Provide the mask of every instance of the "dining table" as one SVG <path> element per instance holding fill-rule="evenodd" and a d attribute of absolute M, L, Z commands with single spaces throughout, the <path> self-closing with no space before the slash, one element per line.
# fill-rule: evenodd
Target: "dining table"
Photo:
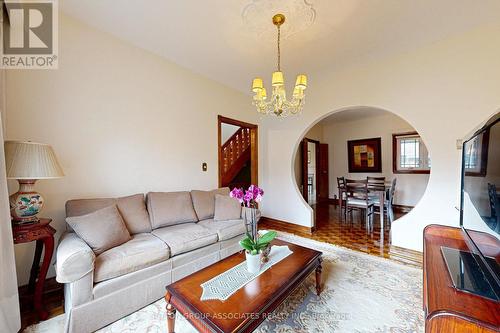
<path fill-rule="evenodd" d="M 389 190 L 392 184 L 392 181 L 388 180 L 384 181 L 384 185 L 383 190 L 381 185 L 377 185 L 377 188 L 368 188 L 368 193 L 377 194 L 378 196 L 379 203 L 378 205 L 380 214 L 380 226 L 381 234 L 383 234 L 384 224 L 384 210 L 385 198 L 387 190 Z M 341 194 L 340 203 L 340 207 L 342 211 L 342 208 L 343 194 Z"/>

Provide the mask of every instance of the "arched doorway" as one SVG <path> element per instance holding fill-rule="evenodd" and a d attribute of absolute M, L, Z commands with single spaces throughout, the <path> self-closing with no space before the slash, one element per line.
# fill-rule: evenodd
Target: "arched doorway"
<path fill-rule="evenodd" d="M 416 206 L 426 189 L 430 174 L 431 160 L 424 141 L 413 126 L 400 117 L 388 111 L 372 107 L 351 107 L 330 114 L 317 121 L 299 140 L 308 139 L 328 147 L 328 199 L 318 202 L 311 201 L 304 191 L 308 194 L 316 192 L 305 187 L 304 177 L 311 179 L 319 176 L 305 172 L 307 153 L 302 143 L 297 150 L 294 159 L 294 175 L 297 188 L 314 210 L 315 222 L 312 238 L 345 246 L 366 252 L 387 257 L 391 245 L 390 232 L 392 222 L 410 211 Z M 376 177 L 383 186 L 378 199 L 374 198 L 373 216 L 366 217 L 366 209 L 349 205 L 346 210 L 346 193 L 339 188 L 342 179 L 349 181 L 367 181 L 367 188 Z"/>

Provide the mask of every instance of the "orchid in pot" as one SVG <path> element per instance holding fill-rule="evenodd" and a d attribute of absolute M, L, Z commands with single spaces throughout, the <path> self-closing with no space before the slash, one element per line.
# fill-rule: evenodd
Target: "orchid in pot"
<path fill-rule="evenodd" d="M 257 236 L 256 240 L 247 232 L 246 237 L 239 242 L 240 246 L 245 250 L 246 256 L 247 268 L 250 273 L 256 274 L 260 271 L 262 251 L 268 249 L 271 241 L 276 237 L 277 233 L 274 231 L 270 231 L 261 236 Z"/>
<path fill-rule="evenodd" d="M 242 216 L 245 221 L 247 231 L 246 236 L 243 240 L 240 241 L 240 246 L 246 250 L 247 265 L 250 273 L 258 273 L 260 269 L 262 253 L 267 253 L 269 249 L 269 244 L 276 236 L 276 232 L 269 232 L 261 236 L 259 236 L 257 229 L 257 225 L 260 215 L 257 208 L 258 204 L 262 199 L 264 192 L 262 189 L 255 185 L 251 185 L 246 191 L 240 188 L 235 188 L 231 191 L 230 196 L 238 200 L 242 206 Z"/>

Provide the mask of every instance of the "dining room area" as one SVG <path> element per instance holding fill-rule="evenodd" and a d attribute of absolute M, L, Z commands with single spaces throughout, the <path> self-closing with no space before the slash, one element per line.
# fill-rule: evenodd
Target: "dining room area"
<path fill-rule="evenodd" d="M 335 113 L 316 123 L 304 136 L 296 154 L 294 168 L 297 186 L 305 201 L 313 210 L 315 219 L 312 234 L 303 236 L 383 257 L 389 258 L 394 251 L 391 241 L 391 226 L 395 223 L 405 223 L 403 217 L 415 207 L 424 193 L 430 176 L 431 160 L 423 139 L 412 125 L 393 113 L 375 108 L 359 107 Z"/>

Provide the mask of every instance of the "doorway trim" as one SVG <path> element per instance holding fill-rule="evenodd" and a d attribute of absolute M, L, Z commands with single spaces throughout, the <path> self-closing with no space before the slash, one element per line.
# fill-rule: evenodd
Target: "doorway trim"
<path fill-rule="evenodd" d="M 250 129 L 251 168 L 251 183 L 258 186 L 258 125 L 245 122 L 239 120 L 233 119 L 220 115 L 218 115 L 218 143 L 217 147 L 218 153 L 218 186 L 221 187 L 222 185 L 222 174 L 221 170 L 222 162 L 222 123 L 233 125 Z"/>
<path fill-rule="evenodd" d="M 308 168 L 308 149 L 307 144 L 312 142 L 315 146 L 315 156 L 316 168 L 318 168 L 319 162 L 319 149 L 320 141 L 312 139 L 305 137 L 302 141 L 302 150 L 301 155 L 302 153 L 302 194 L 305 201 L 309 205 L 308 181 L 308 176 L 307 172 Z M 318 178 L 317 171 L 316 169 L 315 180 L 315 187 L 317 192 L 318 184 Z M 316 203 L 318 196 L 316 192 Z"/>

